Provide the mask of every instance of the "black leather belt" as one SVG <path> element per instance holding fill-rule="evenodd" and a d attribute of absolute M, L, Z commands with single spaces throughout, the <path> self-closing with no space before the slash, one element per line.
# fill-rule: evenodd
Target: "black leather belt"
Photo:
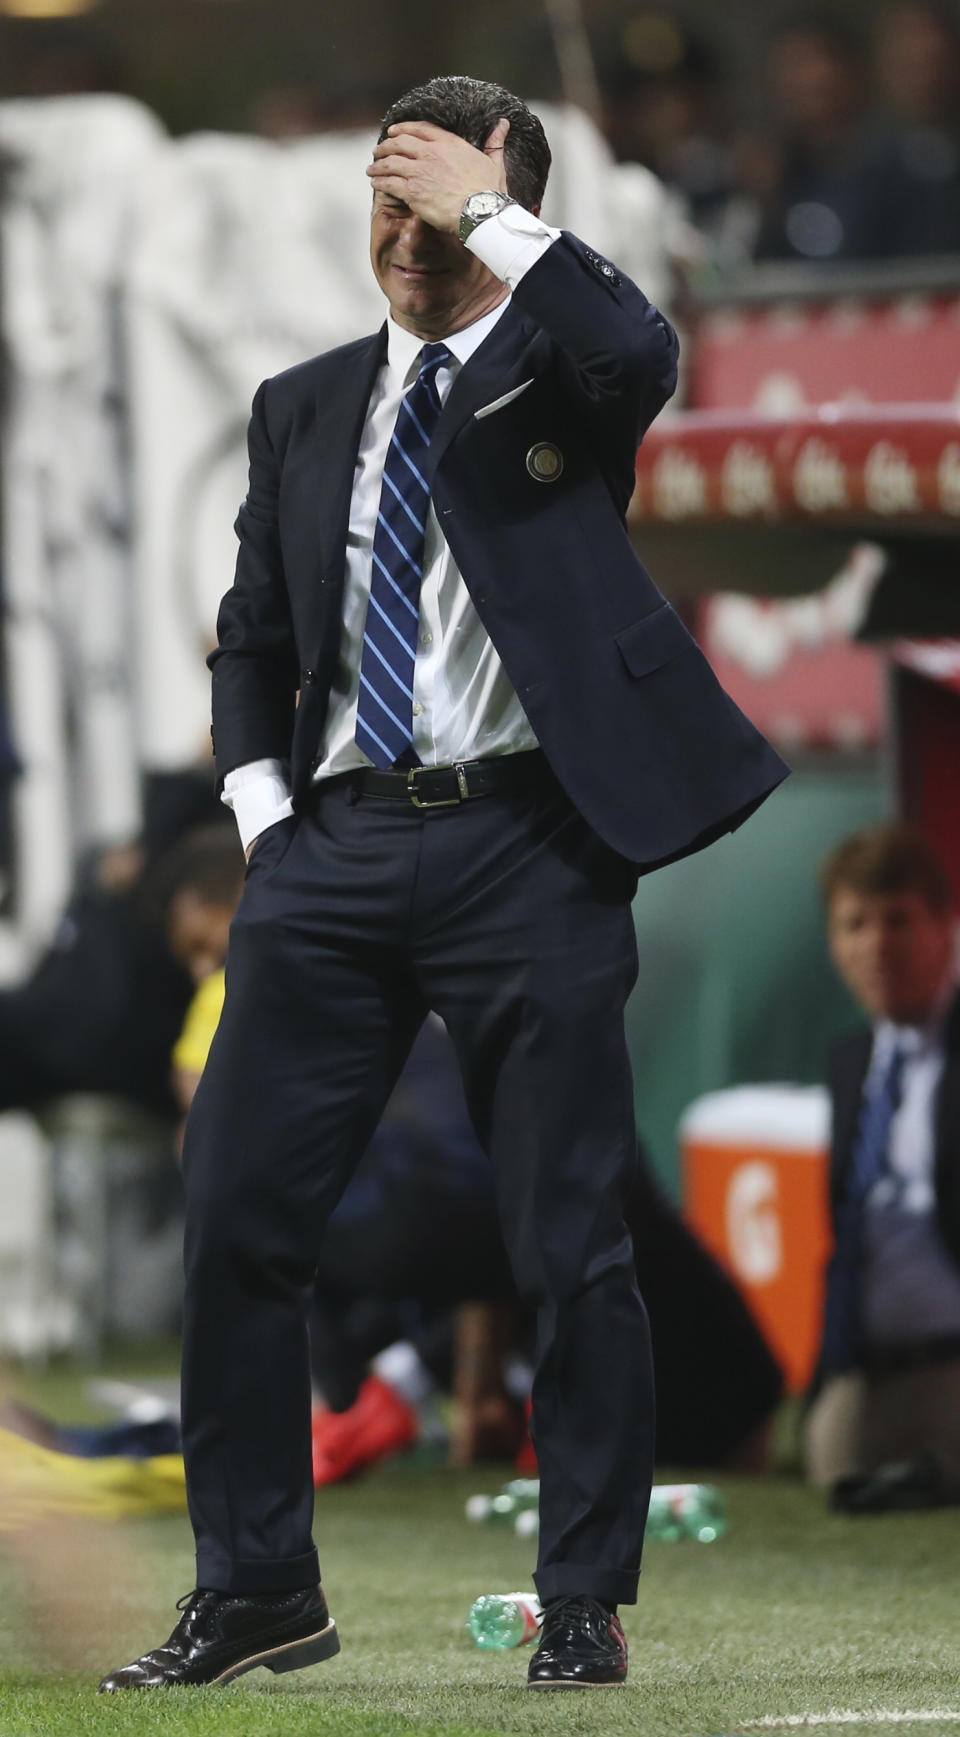
<path fill-rule="evenodd" d="M 395 799 L 408 802 L 420 809 L 450 807 L 495 793 L 529 788 L 543 781 L 548 771 L 542 751 L 532 750 L 481 760 L 466 761 L 447 766 L 418 766 L 402 771 L 366 769 L 347 775 L 357 794 L 364 797 Z"/>

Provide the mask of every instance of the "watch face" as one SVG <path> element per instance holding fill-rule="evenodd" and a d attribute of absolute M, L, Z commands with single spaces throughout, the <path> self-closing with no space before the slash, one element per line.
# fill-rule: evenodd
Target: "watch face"
<path fill-rule="evenodd" d="M 501 211 L 504 207 L 512 202 L 509 197 L 493 190 L 471 194 L 465 201 L 461 216 L 460 237 L 463 241 L 483 220 Z"/>
<path fill-rule="evenodd" d="M 469 216 L 476 220 L 495 214 L 500 207 L 501 197 L 497 192 L 480 192 L 470 196 L 466 203 L 466 209 Z"/>

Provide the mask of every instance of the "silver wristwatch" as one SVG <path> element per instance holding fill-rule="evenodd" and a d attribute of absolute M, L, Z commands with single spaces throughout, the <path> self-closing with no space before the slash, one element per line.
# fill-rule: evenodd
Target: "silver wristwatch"
<path fill-rule="evenodd" d="M 491 189 L 470 194 L 464 203 L 459 221 L 459 239 L 464 243 L 471 233 L 486 219 L 501 212 L 508 206 L 517 202 L 506 194 Z"/>

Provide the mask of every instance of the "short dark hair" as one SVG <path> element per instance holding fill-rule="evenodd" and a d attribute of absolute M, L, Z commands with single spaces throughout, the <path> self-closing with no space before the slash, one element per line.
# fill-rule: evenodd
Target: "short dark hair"
<path fill-rule="evenodd" d="M 166 852 L 156 865 L 151 875 L 150 902 L 158 917 L 166 919 L 175 900 L 182 892 L 191 891 L 202 904 L 225 906 L 236 904 L 242 886 L 245 866 L 244 857 L 235 823 L 215 823 L 191 829 Z"/>
<path fill-rule="evenodd" d="M 925 13 L 955 45 L 960 45 L 960 18 L 954 0 L 890 0 L 886 10 L 879 21 L 882 26 L 889 24 L 897 14 L 907 12 L 918 12 Z"/>
<path fill-rule="evenodd" d="M 915 826 L 902 822 L 892 822 L 859 831 L 839 843 L 826 858 L 820 873 L 821 890 L 827 906 L 838 891 L 849 890 L 868 896 L 880 896 L 913 891 L 920 895 L 931 910 L 940 915 L 949 914 L 954 902 L 952 885 L 943 861 L 924 834 Z"/>
<path fill-rule="evenodd" d="M 428 121 L 464 139 L 481 151 L 497 120 L 505 117 L 511 124 L 503 152 L 508 190 L 520 205 L 532 210 L 542 202 L 552 157 L 541 122 L 520 99 L 500 85 L 463 76 L 441 76 L 408 91 L 388 108 L 381 125 L 378 141 L 383 141 L 390 126 L 409 120 Z"/>

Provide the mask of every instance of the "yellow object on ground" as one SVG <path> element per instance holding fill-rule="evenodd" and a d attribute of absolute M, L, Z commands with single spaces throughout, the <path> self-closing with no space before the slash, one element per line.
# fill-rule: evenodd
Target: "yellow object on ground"
<path fill-rule="evenodd" d="M 113 1518 L 184 1510 L 186 1498 L 182 1455 L 169 1454 L 141 1460 L 122 1457 L 80 1458 L 55 1452 L 0 1428 L 0 1531 L 18 1529 L 53 1515 Z"/>
<path fill-rule="evenodd" d="M 201 982 L 188 1008 L 180 1035 L 174 1048 L 172 1057 L 174 1066 L 184 1072 L 198 1075 L 202 1073 L 221 1016 L 225 993 L 225 971 L 221 969 L 212 973 Z"/>

